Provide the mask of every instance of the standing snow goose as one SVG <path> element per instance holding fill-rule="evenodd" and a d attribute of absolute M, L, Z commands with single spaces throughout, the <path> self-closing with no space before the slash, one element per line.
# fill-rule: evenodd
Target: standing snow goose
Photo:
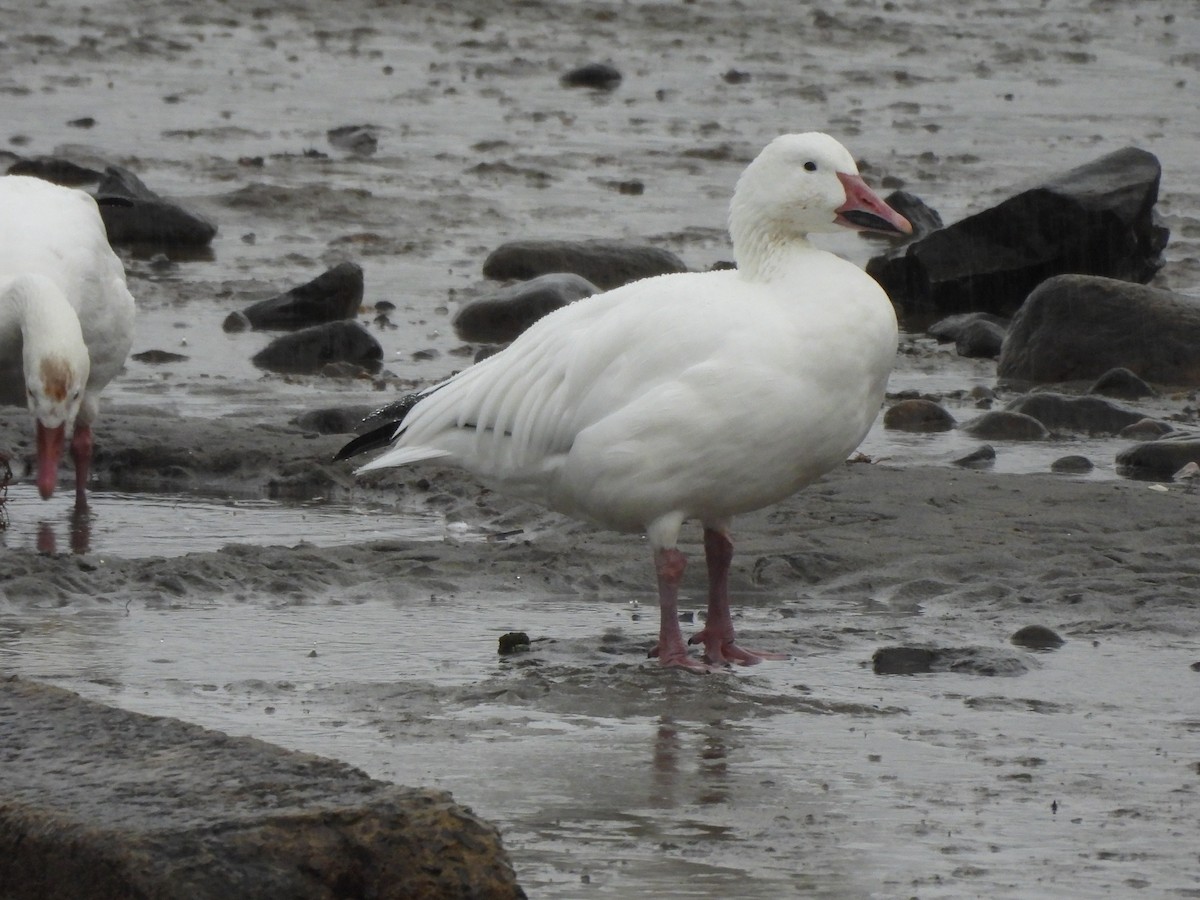
<path fill-rule="evenodd" d="M 98 413 L 100 392 L 123 366 L 132 342 L 134 301 L 127 288 L 122 264 L 112 250 L 96 202 L 88 194 L 31 177 L 0 176 L 0 405 L 27 406 L 35 419 L 37 440 L 37 485 L 42 498 L 48 499 L 56 488 L 58 467 L 67 431 L 71 431 L 70 450 L 75 465 L 76 509 L 87 509 L 86 493 L 93 443 L 91 426 Z"/>
<path fill-rule="evenodd" d="M 653 550 L 660 606 L 659 640 L 651 653 L 664 665 L 702 671 L 732 663 L 746 665 L 777 657 L 738 646 L 728 600 L 731 518 L 782 500 L 842 463 L 863 439 L 880 409 L 897 348 L 897 325 L 891 302 L 876 282 L 855 265 L 810 244 L 809 234 L 850 229 L 909 235 L 912 226 L 865 185 L 848 150 L 825 133 L 787 134 L 772 141 L 747 168 L 735 188 L 728 221 L 738 269 L 653 277 L 575 302 L 539 320 L 505 350 L 416 395 L 399 419 L 347 443 L 338 459 L 390 444 L 390 449 L 357 472 L 436 459 L 463 468 L 497 489 L 614 530 L 646 533 Z M 676 607 L 686 560 L 676 544 L 683 522 L 701 521 L 709 580 L 707 620 L 690 642 L 704 645 L 704 662 L 689 657 Z"/>

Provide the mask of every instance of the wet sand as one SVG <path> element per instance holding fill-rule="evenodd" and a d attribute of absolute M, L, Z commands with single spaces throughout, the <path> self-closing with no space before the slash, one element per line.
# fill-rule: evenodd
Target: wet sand
<path fill-rule="evenodd" d="M 180 556 L 48 555 L 10 549 L 0 590 L 0 667 L 135 710 L 169 715 L 348 761 L 376 777 L 444 789 L 501 827 L 525 888 L 534 896 L 1031 896 L 1118 896 L 1140 884 L 1163 896 L 1187 896 L 1197 885 L 1192 834 L 1196 812 L 1195 705 L 1200 572 L 1191 552 L 1199 497 L 1183 488 L 856 463 L 782 505 L 739 521 L 733 587 L 743 640 L 791 658 L 709 678 L 663 671 L 644 655 L 657 634 L 648 555 L 642 538 L 597 531 L 486 492 L 451 471 L 430 470 L 404 488 L 357 486 L 348 522 L 392 502 L 441 526 L 422 538 L 345 541 L 332 515 L 290 547 L 240 543 Z M 957 669 L 914 676 L 875 675 L 872 654 L 896 645 L 960 652 Z M 1025 625 L 1049 626 L 1067 643 L 1041 654 L 1011 644 L 1010 636 Z M 497 639 L 515 629 L 530 634 L 530 652 L 502 658 Z M 682 608 L 699 619 L 703 604 L 701 574 L 694 567 Z"/>
<path fill-rule="evenodd" d="M 518 237 L 635 237 L 672 249 L 697 269 L 728 257 L 723 214 L 735 176 L 766 140 L 783 130 L 823 128 L 846 140 L 872 182 L 919 193 L 949 221 L 1004 196 L 1015 186 L 1133 143 L 1160 155 L 1164 171 L 1160 209 L 1173 235 L 1157 285 L 1200 294 L 1200 170 L 1195 161 L 1196 10 L 1181 1 L 1121 7 L 1065 2 L 1014 13 L 983 5 L 827 3 L 818 13 L 789 6 L 529 4 L 345 4 L 289 3 L 254 12 L 116 2 L 75 10 L 36 6 L 0 49 L 9 146 L 18 153 L 113 161 L 220 224 L 211 259 L 126 259 L 141 313 L 135 351 L 164 348 L 190 357 L 163 367 L 130 362 L 100 419 L 97 505 L 92 521 L 72 521 L 68 495 L 41 504 L 28 480 L 9 488 L 11 528 L 0 537 L 0 670 L 43 679 L 128 708 L 167 715 L 345 760 L 380 778 L 444 789 L 500 826 L 526 889 L 535 897 L 1196 896 L 1200 886 L 1194 843 L 1200 574 L 1193 552 L 1198 495 L 1115 477 L 1116 440 L 1086 446 L 1101 470 L 1086 480 L 1050 476 L 1031 448 L 998 447 L 997 473 L 947 469 L 959 438 L 902 438 L 874 432 L 865 449 L 878 464 L 851 464 L 783 505 L 737 520 L 734 593 L 746 639 L 791 659 L 705 679 L 660 670 L 643 657 L 657 626 L 644 540 L 598 531 L 487 492 L 457 473 L 428 468 L 360 482 L 328 458 L 342 438 L 304 434 L 289 423 L 299 412 L 332 405 L 369 406 L 465 365 L 470 354 L 447 325 L 456 305 L 483 290 L 478 267 L 493 246 Z M 369 302 L 394 301 L 393 328 L 378 329 L 391 375 L 375 382 L 262 376 L 247 361 L 270 335 L 220 331 L 226 313 L 308 279 L 343 258 L 363 264 Z M 994 363 L 963 361 L 910 334 L 892 386 L 953 392 L 994 383 Z M 903 677 L 875 675 L 871 656 L 889 645 L 963 650 L 959 670 Z M 571 66 L 609 58 L 626 76 L 614 93 L 564 90 L 557 78 Z M 359 157 L 329 146 L 327 128 L 375 124 L 380 149 Z M 1030 623 L 1052 627 L 1067 643 L 1049 654 L 1015 647 L 1009 637 Z M 23 417 L 4 410 L 0 447 L 21 452 L 30 439 Z M 512 629 L 529 632 L 531 652 L 501 659 L 496 640 Z M 861 262 L 879 247 L 852 236 L 828 245 Z M 685 608 L 702 609 L 699 565 L 693 568 Z M 613 187 L 632 178 L 645 183 L 640 197 Z"/>

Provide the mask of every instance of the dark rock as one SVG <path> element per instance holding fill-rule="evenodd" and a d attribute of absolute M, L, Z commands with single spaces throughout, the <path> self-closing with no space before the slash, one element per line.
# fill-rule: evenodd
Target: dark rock
<path fill-rule="evenodd" d="M 998 358 L 1009 324 L 1009 320 L 986 313 L 963 313 L 942 319 L 930 326 L 927 332 L 941 342 L 954 341 L 958 355 L 968 358 Z"/>
<path fill-rule="evenodd" d="M 1017 398 L 1007 405 L 1006 410 L 1032 416 L 1052 431 L 1065 431 L 1096 435 L 1115 435 L 1126 427 L 1143 419 L 1144 414 L 1118 405 L 1106 399 L 1093 396 L 1073 396 L 1049 392 L 1037 392 Z"/>
<path fill-rule="evenodd" d="M 933 649 L 910 647 L 882 647 L 874 653 L 872 659 L 874 673 L 878 675 L 907 675 L 931 673 L 938 654 Z"/>
<path fill-rule="evenodd" d="M 968 324 L 977 321 L 983 321 L 996 324 L 1005 330 L 1011 321 L 1006 318 L 986 313 L 971 312 L 955 314 L 938 319 L 926 329 L 926 333 L 941 343 L 957 342 Z"/>
<path fill-rule="evenodd" d="M 604 63 L 590 63 L 571 70 L 562 76 L 561 83 L 567 87 L 583 87 L 601 90 L 611 90 L 616 88 L 622 80 L 622 73 L 611 65 Z"/>
<path fill-rule="evenodd" d="M 1091 472 L 1094 468 L 1094 464 L 1087 457 L 1079 455 L 1068 455 L 1053 461 L 1050 468 L 1052 472 L 1060 474 L 1085 474 Z"/>
<path fill-rule="evenodd" d="M 966 468 L 987 468 L 994 464 L 996 456 L 994 448 L 985 444 L 973 452 L 965 456 L 953 461 L 953 464 Z"/>
<path fill-rule="evenodd" d="M 1057 649 L 1065 643 L 1064 639 L 1051 629 L 1045 626 L 1037 625 L 1024 626 L 1013 634 L 1009 641 L 1015 645 L 1038 651 L 1047 651 Z"/>
<path fill-rule="evenodd" d="M 326 363 L 317 370 L 316 374 L 327 378 L 362 379 L 378 372 L 381 367 L 376 363 L 361 363 L 341 360 Z"/>
<path fill-rule="evenodd" d="M 1134 477 L 1167 480 L 1190 462 L 1200 463 L 1200 440 L 1193 436 L 1185 438 L 1156 440 L 1140 443 L 1119 452 L 1116 458 L 1118 470 L 1121 474 Z"/>
<path fill-rule="evenodd" d="M 338 127 L 328 130 L 326 135 L 331 145 L 338 149 L 360 156 L 368 156 L 374 153 L 378 147 L 378 135 L 380 130 L 378 126 L 368 125 L 351 125 Z"/>
<path fill-rule="evenodd" d="M 105 706 L 56 687 L 10 678 L 0 682 L 0 748 L 5 774 L 0 781 L 0 880 L 6 900 L 57 898 L 186 898 L 201 900 L 267 897 L 327 900 L 344 897 L 524 898 L 496 830 L 441 791 L 407 788 L 375 780 L 345 763 L 287 750 L 251 738 L 233 737 L 174 719 L 153 717 Z"/>
<path fill-rule="evenodd" d="M 1148 281 L 1162 265 L 1161 252 L 1167 241 L 1167 230 L 1153 221 L 1160 177 L 1159 161 L 1150 152 L 1128 147 L 1054 177 L 993 207 L 928 235 L 892 253 L 873 258 L 866 267 L 898 304 L 909 310 L 978 311 L 1008 314 L 1017 309 L 1029 292 L 1048 277 L 1065 273 L 1084 273 L 1141 282 Z"/>
<path fill-rule="evenodd" d="M 241 311 L 234 311 L 229 314 L 222 323 L 223 330 L 227 333 L 238 333 L 251 330 L 252 326 L 247 316 Z"/>
<path fill-rule="evenodd" d="M 1004 379 L 1040 383 L 1095 379 L 1114 368 L 1124 368 L 1153 383 L 1175 385 L 1200 385 L 1200 299 L 1110 279 L 1067 274 L 1047 281 L 1032 292 L 1013 320 L 998 366 L 998 376 Z"/>
<path fill-rule="evenodd" d="M 1088 389 L 1088 393 L 1101 395 L 1123 399 L 1138 399 L 1156 396 L 1158 392 L 1146 382 L 1130 370 L 1122 367 L 1118 367 L 1109 370 L 1100 376 Z"/>
<path fill-rule="evenodd" d="M 940 214 L 929 206 L 920 198 L 906 191 L 898 190 L 887 195 L 885 202 L 909 221 L 913 228 L 912 240 L 918 240 L 930 233 L 945 227 Z M 870 232 L 861 232 L 866 236 Z"/>
<path fill-rule="evenodd" d="M 275 330 L 295 330 L 317 324 L 353 318 L 357 313 L 363 298 L 364 288 L 363 272 L 360 266 L 352 262 L 343 262 L 326 271 L 314 279 L 277 296 L 259 301 L 228 317 L 223 326 L 227 332 L 241 330 L 241 315 L 254 329 Z"/>
<path fill-rule="evenodd" d="M 252 358 L 252 362 L 261 368 L 283 373 L 314 374 L 330 362 L 349 362 L 375 373 L 380 369 L 383 352 L 380 343 L 358 322 L 344 320 L 314 326 L 279 337 Z"/>
<path fill-rule="evenodd" d="M 530 650 L 531 646 L 530 640 L 528 634 L 524 632 L 510 632 L 503 635 L 499 638 L 498 651 L 499 655 L 509 655 Z"/>
<path fill-rule="evenodd" d="M 137 353 L 131 355 L 130 358 L 136 361 L 153 365 L 187 361 L 189 357 L 185 355 L 161 350 L 153 349 Z"/>
<path fill-rule="evenodd" d="M 67 187 L 79 187 L 98 184 L 103 176 L 101 172 L 79 165 L 64 159 L 53 157 L 39 157 L 31 159 L 22 159 L 15 162 L 8 168 L 7 174 L 32 176 Z"/>
<path fill-rule="evenodd" d="M 111 244 L 118 245 L 134 245 L 187 248 L 208 247 L 218 229 L 209 221 L 165 200 L 145 186 L 134 174 L 120 167 L 108 167 L 95 193 Z"/>
<path fill-rule="evenodd" d="M 497 280 L 528 280 L 545 274 L 569 272 L 581 276 L 604 291 L 636 280 L 661 274 L 687 271 L 682 261 L 671 252 L 648 245 L 616 240 L 570 241 L 546 240 L 526 240 L 506 243 L 494 250 L 483 263 L 484 277 Z"/>
<path fill-rule="evenodd" d="M 1170 424 L 1166 422 L 1149 418 L 1144 418 L 1120 430 L 1118 436 L 1122 438 L 1142 441 L 1158 439 L 1170 433 L 1174 430 Z"/>
<path fill-rule="evenodd" d="M 976 437 L 986 440 L 1043 440 L 1049 436 L 1049 432 L 1041 422 L 1031 416 L 1020 413 L 1002 410 L 986 412 L 961 426 L 961 430 Z"/>
<path fill-rule="evenodd" d="M 907 675 L 931 673 L 952 673 L 977 675 L 990 677 L 1003 676 L 1009 677 L 1023 674 L 1028 671 L 1028 666 L 1019 658 L 995 649 L 980 647 L 946 648 L 914 647 L 885 647 L 876 651 L 872 658 L 874 673 L 880 675 Z"/>
<path fill-rule="evenodd" d="M 452 323 L 457 335 L 464 341 L 487 343 L 508 343 L 541 317 L 576 300 L 595 294 L 599 289 L 587 279 L 571 273 L 552 273 L 514 284 L 501 289 L 489 296 L 475 300 L 462 307 L 454 317 Z"/>
<path fill-rule="evenodd" d="M 1002 326 L 983 320 L 975 320 L 965 326 L 956 344 L 956 351 L 959 356 L 966 358 L 976 358 L 997 359 L 1000 355 L 1006 331 Z"/>
<path fill-rule="evenodd" d="M 922 398 L 901 400 L 887 409 L 884 415 L 883 424 L 886 429 L 921 433 L 947 431 L 953 429 L 956 423 L 952 414 L 936 402 Z"/>

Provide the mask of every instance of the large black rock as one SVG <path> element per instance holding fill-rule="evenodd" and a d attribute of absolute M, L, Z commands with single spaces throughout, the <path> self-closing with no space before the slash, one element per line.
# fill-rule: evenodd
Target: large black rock
<path fill-rule="evenodd" d="M 314 326 L 278 337 L 251 359 L 256 366 L 275 372 L 295 374 L 316 374 L 327 364 L 342 362 L 350 363 L 372 372 L 380 370 L 383 352 L 380 343 L 359 322 L 343 320 Z"/>
<path fill-rule="evenodd" d="M 364 281 L 362 268 L 353 262 L 343 262 L 323 273 L 313 280 L 293 288 L 283 294 L 257 302 L 226 319 L 225 331 L 241 330 L 243 318 L 253 329 L 276 330 L 295 330 L 317 324 L 352 318 L 356 315 L 364 294 Z"/>
<path fill-rule="evenodd" d="M 1154 213 L 1161 172 L 1156 156 L 1136 148 L 1124 148 L 1016 194 L 992 208 L 962 220 L 868 263 L 867 270 L 882 284 L 894 302 L 910 312 L 944 313 L 978 311 L 1010 315 L 1036 286 L 1051 276 L 1068 273 L 1088 274 L 1146 283 L 1162 265 L 1161 253 L 1169 231 L 1155 222 Z"/>
<path fill-rule="evenodd" d="M 1036 289 L 1022 306 L 1010 326 L 998 364 L 998 377 L 1017 382 L 1051 383 L 1095 379 L 1114 368 L 1125 368 L 1151 383 L 1181 386 L 1200 385 L 1200 299 L 1107 278 L 1067 275 L 1050 279 Z"/>
<path fill-rule="evenodd" d="M 527 280 L 549 273 L 569 272 L 582 276 L 604 291 L 643 278 L 667 273 L 687 271 L 679 257 L 669 251 L 648 245 L 616 240 L 569 241 L 561 240 L 523 240 L 503 244 L 491 253 L 484 262 L 483 273 L 485 277 L 498 280 Z"/>

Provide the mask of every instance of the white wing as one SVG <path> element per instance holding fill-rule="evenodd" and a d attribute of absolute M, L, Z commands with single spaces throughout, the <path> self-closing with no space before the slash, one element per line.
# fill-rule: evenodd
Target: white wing
<path fill-rule="evenodd" d="M 544 475 L 559 465 L 581 431 L 711 353 L 722 336 L 719 328 L 685 318 L 692 295 L 713 293 L 713 282 L 737 278 L 734 272 L 666 275 L 638 282 L 576 302 L 540 320 L 503 351 L 484 360 L 434 388 L 406 416 L 390 450 L 358 471 L 401 465 L 425 459 L 446 458 L 482 476 L 511 481 Z"/>

